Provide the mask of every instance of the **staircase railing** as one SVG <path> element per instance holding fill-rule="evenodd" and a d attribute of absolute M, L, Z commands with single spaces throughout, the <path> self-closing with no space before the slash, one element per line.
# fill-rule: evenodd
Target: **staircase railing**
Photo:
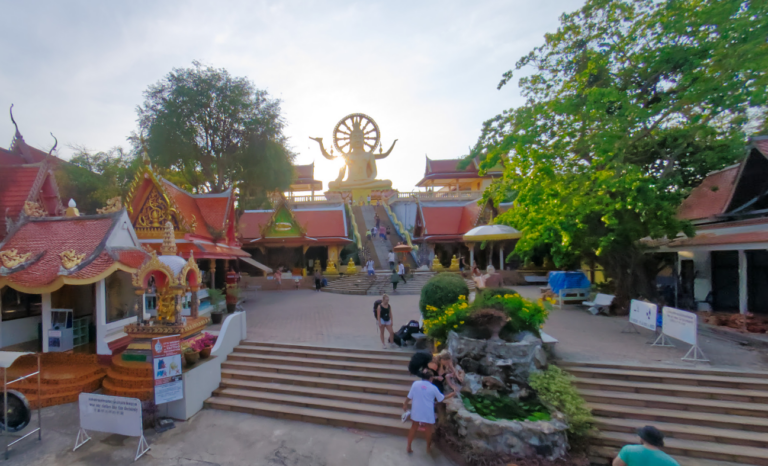
<path fill-rule="evenodd" d="M 354 240 L 359 250 L 363 251 L 363 246 L 361 237 L 356 221 L 354 213 L 352 208 L 349 204 L 345 204 L 351 222 Z"/>
<path fill-rule="evenodd" d="M 401 237 L 403 237 L 406 241 L 406 243 L 411 249 L 410 253 L 418 267 L 419 261 L 415 251 L 419 248 L 414 246 L 410 234 L 396 216 L 387 203 L 383 203 L 384 208 Z"/>

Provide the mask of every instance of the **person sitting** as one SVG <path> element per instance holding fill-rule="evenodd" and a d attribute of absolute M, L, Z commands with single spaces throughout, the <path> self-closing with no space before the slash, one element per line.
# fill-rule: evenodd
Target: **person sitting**
<path fill-rule="evenodd" d="M 439 363 L 438 376 L 442 376 L 444 381 L 447 383 L 454 392 L 460 392 L 464 377 L 464 371 L 459 367 L 454 366 L 452 358 L 452 355 L 449 350 L 445 349 L 439 353 L 438 358 Z"/>
<path fill-rule="evenodd" d="M 652 426 L 646 426 L 638 429 L 637 433 L 640 438 L 640 445 L 626 445 L 620 451 L 617 457 L 613 461 L 612 466 L 679 466 L 679 463 L 660 449 L 664 444 L 664 435 L 656 428 Z"/>

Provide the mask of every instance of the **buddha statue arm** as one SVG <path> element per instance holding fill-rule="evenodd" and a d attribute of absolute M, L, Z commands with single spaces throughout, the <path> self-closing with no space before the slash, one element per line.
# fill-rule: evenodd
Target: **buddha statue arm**
<path fill-rule="evenodd" d="M 318 143 L 320 147 L 322 155 L 326 158 L 330 160 L 334 160 L 336 157 L 329 154 L 328 153 L 325 149 L 323 143 L 323 138 L 317 137 L 319 138 L 315 138 L 311 137 L 310 138 Z"/>
<path fill-rule="evenodd" d="M 392 151 L 397 141 L 397 138 L 393 143 L 389 150 L 385 152 L 377 154 L 374 154 L 376 160 L 382 159 L 388 156 Z"/>

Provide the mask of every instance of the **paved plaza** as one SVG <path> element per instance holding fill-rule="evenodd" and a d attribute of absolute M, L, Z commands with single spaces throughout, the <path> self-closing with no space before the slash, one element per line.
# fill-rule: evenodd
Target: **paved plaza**
<path fill-rule="evenodd" d="M 423 441 L 414 442 L 415 454 L 405 454 L 405 438 L 215 410 L 204 410 L 187 422 L 178 422 L 175 429 L 158 435 L 148 430 L 148 440 L 153 449 L 137 464 L 158 465 L 201 465 L 330 466 L 449 465 L 454 464 L 437 451 L 430 457 L 425 454 Z M 355 296 L 292 290 L 280 292 L 259 292 L 249 294 L 246 304 L 249 339 L 371 349 L 380 349 L 372 312 L 373 296 Z M 565 310 L 553 310 L 544 330 L 559 340 L 556 349 L 558 357 L 569 360 L 654 364 L 690 365 L 679 360 L 686 348 L 654 348 L 646 344 L 651 334 L 621 334 L 628 318 L 593 316 L 573 306 Z M 8 465 L 43 466 L 55 465 L 132 464 L 137 439 L 94 432 L 93 440 L 76 452 L 71 451 L 77 431 L 77 405 L 69 404 L 44 409 L 44 441 L 39 446 L 33 442 L 26 443 L 13 452 Z M 766 353 L 706 334 L 701 337 L 701 347 L 717 367 L 738 367 L 765 370 Z M 392 300 L 395 328 L 418 316 L 418 296 L 394 296 Z M 536 287 L 518 287 L 523 296 L 534 297 Z"/>

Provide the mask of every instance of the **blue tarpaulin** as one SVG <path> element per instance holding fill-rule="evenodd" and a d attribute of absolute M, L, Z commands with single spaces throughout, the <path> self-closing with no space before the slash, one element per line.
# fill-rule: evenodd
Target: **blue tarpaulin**
<path fill-rule="evenodd" d="M 579 271 L 567 272 L 558 271 L 556 272 L 550 272 L 548 281 L 550 287 L 555 294 L 558 294 L 561 289 L 586 288 L 590 288 L 590 281 L 583 272 Z"/>

